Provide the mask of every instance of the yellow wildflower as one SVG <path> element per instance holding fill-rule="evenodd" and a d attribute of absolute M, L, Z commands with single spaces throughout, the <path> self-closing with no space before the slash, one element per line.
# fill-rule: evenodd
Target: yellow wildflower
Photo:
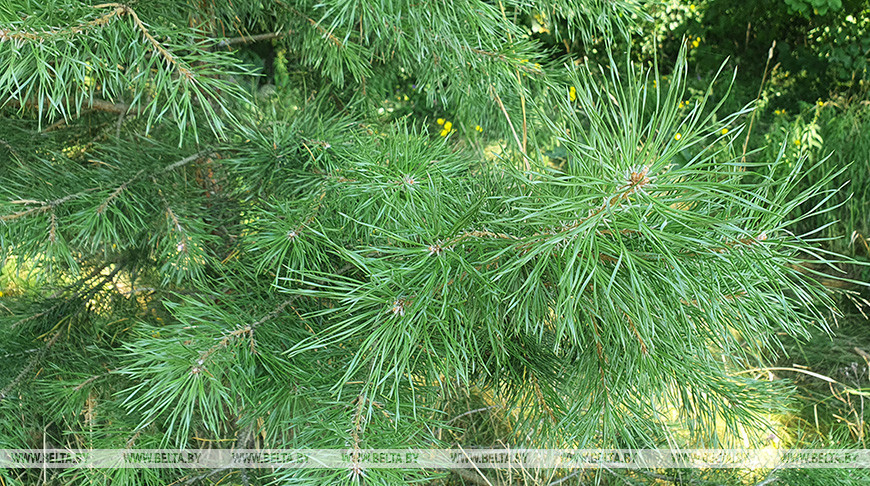
<path fill-rule="evenodd" d="M 571 102 L 575 101 L 577 97 L 576 94 L 576 88 L 573 86 L 572 85 L 569 89 L 569 98 Z"/>
<path fill-rule="evenodd" d="M 800 140 L 796 140 L 798 139 L 794 140 L 794 144 L 797 146 L 800 146 L 801 144 Z"/>
<path fill-rule="evenodd" d="M 679 141 L 682 137 L 683 136 L 679 133 L 676 133 L 674 137 L 675 140 Z"/>
<path fill-rule="evenodd" d="M 476 125 L 475 128 L 476 131 L 481 132 L 483 131 L 480 125 Z"/>
<path fill-rule="evenodd" d="M 444 130 L 449 132 L 452 128 L 452 122 L 448 121 L 446 121 L 443 126 L 443 128 Z"/>
<path fill-rule="evenodd" d="M 449 130 L 445 129 L 442 129 L 440 133 L 441 138 L 442 137 L 446 137 L 449 133 Z"/>
<path fill-rule="evenodd" d="M 721 133 L 723 135 L 727 134 L 730 131 L 726 128 L 722 128 Z"/>
<path fill-rule="evenodd" d="M 445 123 L 445 119 L 441 118 L 438 118 L 436 121 L 437 124 L 439 125 L 443 125 Z"/>

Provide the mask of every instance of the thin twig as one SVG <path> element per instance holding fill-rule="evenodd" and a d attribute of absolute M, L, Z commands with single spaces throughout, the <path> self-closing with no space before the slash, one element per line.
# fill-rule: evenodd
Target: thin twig
<path fill-rule="evenodd" d="M 94 109 L 112 113 L 124 114 L 124 115 L 128 114 L 132 111 L 136 115 L 140 115 L 144 111 L 143 108 L 139 107 L 134 108 L 130 105 L 122 103 L 114 103 L 99 99 L 89 100 L 89 106 Z"/>
<path fill-rule="evenodd" d="M 557 230 L 562 233 L 576 229 L 594 217 L 600 214 L 609 208 L 616 206 L 651 183 L 652 179 L 647 176 L 647 170 L 645 169 L 638 173 L 632 173 L 624 185 L 618 188 L 618 192 L 610 197 L 599 207 L 592 211 L 585 217 L 581 219 L 565 225 Z M 495 233 L 488 231 L 467 231 L 450 239 L 445 242 L 440 244 L 440 248 L 449 248 L 465 239 L 470 237 L 485 238 L 506 239 L 519 241 L 521 238 L 504 233 Z M 531 237 L 544 236 L 553 234 L 550 232 L 534 233 Z"/>
<path fill-rule="evenodd" d="M 156 175 L 160 175 L 164 174 L 198 159 L 204 156 L 211 155 L 215 153 L 212 149 L 207 149 L 196 153 L 190 156 L 171 164 L 156 174 Z"/>
<path fill-rule="evenodd" d="M 475 463 L 471 461 L 464 449 L 460 445 L 459 447 L 460 449 L 474 469 L 488 486 L 493 486 L 490 480 L 483 474 Z M 461 473 L 458 473 L 462 476 L 467 479 L 471 479 L 471 478 Z M 463 471 L 462 469 L 458 469 L 455 471 Z M 469 475 L 473 477 L 475 475 Z"/>
<path fill-rule="evenodd" d="M 38 214 L 52 209 L 70 200 L 80 197 L 86 193 L 95 190 L 93 189 L 89 189 L 78 193 L 70 195 L 48 202 L 40 202 L 41 206 L 32 208 L 16 213 L 4 215 L 0 216 L 0 221 L 4 221 L 16 219 L 35 213 Z M 30 202 L 37 202 L 39 201 L 27 201 Z"/>
<path fill-rule="evenodd" d="M 562 478 L 549 483 L 548 484 L 547 486 L 555 486 L 564 482 L 573 477 L 577 476 L 583 470 L 578 470 Z"/>
<path fill-rule="evenodd" d="M 8 142 L 2 139 L 0 139 L 0 145 L 2 145 L 6 147 L 12 155 L 19 159 L 20 159 L 20 156 Z"/>
<path fill-rule="evenodd" d="M 269 40 L 282 37 L 293 33 L 289 30 L 285 32 L 279 32 L 259 34 L 250 36 L 243 36 L 232 38 L 222 40 L 215 45 L 219 48 L 227 47 L 231 45 L 255 42 L 266 40 Z"/>
<path fill-rule="evenodd" d="M 462 469 L 458 469 L 454 468 L 449 471 L 459 476 L 464 480 L 483 486 L 493 486 L 492 482 L 486 476 L 475 474 L 468 470 Z M 500 485 L 501 483 L 497 481 L 496 484 Z"/>
<path fill-rule="evenodd" d="M 115 130 L 115 137 L 116 139 L 120 139 L 121 134 L 121 130 L 124 120 L 126 116 L 126 113 L 119 113 L 116 121 Z"/>
<path fill-rule="evenodd" d="M 103 8 L 111 6 L 116 6 L 115 10 L 84 24 L 66 29 L 59 29 L 51 31 L 46 31 L 38 33 L 26 32 L 22 31 L 14 32 L 10 29 L 0 29 L 0 42 L 7 40 L 24 40 L 41 41 L 48 37 L 69 33 L 78 34 L 82 32 L 87 28 L 104 25 L 108 23 L 113 17 L 121 15 L 124 11 L 119 4 L 109 5 L 94 6 L 96 8 Z"/>
<path fill-rule="evenodd" d="M 127 114 L 131 113 L 137 115 L 141 115 L 145 110 L 141 107 L 133 107 L 130 105 L 122 103 L 115 103 L 97 98 L 89 98 L 85 106 L 87 108 L 110 113 L 123 114 Z M 24 107 L 31 107 L 38 106 L 38 101 L 28 101 L 23 103 Z M 21 101 L 11 99 L 7 102 L 14 106 L 23 106 Z M 63 104 L 69 105 L 70 101 L 66 99 Z M 43 131 L 44 134 L 48 129 Z"/>
<path fill-rule="evenodd" d="M 493 85 L 491 85 L 491 91 L 494 97 L 502 111 L 505 117 L 510 128 L 517 145 L 521 152 L 523 156 L 523 160 L 526 172 L 531 169 L 523 144 L 522 144 L 510 118 L 500 98 Z"/>
<path fill-rule="evenodd" d="M 779 478 L 775 476 L 771 476 L 756 485 L 757 486 L 766 486 L 775 482 L 779 480 Z"/>
<path fill-rule="evenodd" d="M 42 131 L 43 134 L 46 133 L 53 131 L 61 127 L 67 123 L 67 121 L 65 118 L 61 118 L 61 119 L 47 127 L 43 130 Z"/>
<path fill-rule="evenodd" d="M 74 391 L 78 391 L 90 383 L 91 383 L 96 380 L 109 374 L 113 371 L 109 370 L 108 372 L 93 376 L 89 378 L 74 388 Z"/>
<path fill-rule="evenodd" d="M 640 334 L 634 324 L 631 318 L 627 313 L 623 312 L 628 321 L 631 330 L 632 330 L 639 342 L 641 347 L 640 349 L 642 354 L 644 355 L 648 354 L 648 350 L 645 343 L 642 338 Z"/>
<path fill-rule="evenodd" d="M 20 320 L 11 325 L 11 329 L 14 329 L 20 325 L 46 315 L 58 308 L 69 301 L 79 299 L 83 297 L 87 299 L 94 295 L 106 283 L 120 271 L 121 267 L 123 267 L 123 263 L 118 263 L 115 270 L 111 273 L 103 278 L 103 280 L 86 292 L 80 289 L 73 293 L 71 297 L 60 300 L 48 309 Z M 90 280 L 98 275 L 112 263 L 109 263 L 104 266 L 99 266 L 87 276 L 81 278 L 73 284 L 68 285 L 52 294 L 48 298 L 48 300 L 57 299 L 66 292 L 85 285 Z"/>
<path fill-rule="evenodd" d="M 144 173 L 144 169 L 138 171 L 133 177 L 123 183 L 114 190 L 109 196 L 97 209 L 97 214 L 102 214 L 108 208 L 109 204 L 121 194 L 128 186 L 130 184 L 140 177 Z"/>
<path fill-rule="evenodd" d="M 55 343 L 62 332 L 62 329 L 57 331 L 47 344 L 13 380 L 5 387 L 0 392 L 0 403 L 4 400 L 10 391 L 20 383 L 23 379 L 38 363 L 41 359 Z"/>
<path fill-rule="evenodd" d="M 739 374 L 759 372 L 782 371 L 787 371 L 805 374 L 821 380 L 831 384 L 835 384 L 844 387 L 847 393 L 857 395 L 868 395 L 868 393 L 858 390 L 856 390 L 842 383 L 827 376 L 807 370 L 790 367 L 767 367 L 763 368 L 757 368 L 738 371 L 733 374 Z"/>
<path fill-rule="evenodd" d="M 211 355 L 212 355 L 220 349 L 225 348 L 235 338 L 242 336 L 248 336 L 251 340 L 251 344 L 252 352 L 256 352 L 254 349 L 254 332 L 258 326 L 276 317 L 294 302 L 304 295 L 298 294 L 292 296 L 280 304 L 274 309 L 257 321 L 253 323 L 235 330 L 229 333 L 216 344 L 201 354 L 194 369 L 198 373 L 202 368 Z M 335 272 L 335 276 L 341 276 L 354 267 L 349 264 Z"/>
<path fill-rule="evenodd" d="M 48 202 L 34 201 L 36 200 L 18 201 L 25 203 L 36 203 L 41 205 L 12 214 L 0 215 L 0 221 L 7 221 L 16 219 L 34 214 L 39 214 L 52 209 L 70 200 L 80 197 L 86 193 L 97 189 L 93 188 L 82 192 L 70 195 Z M 196 153 L 190 156 L 171 164 L 160 171 L 155 175 L 161 175 L 187 164 L 203 156 L 214 153 L 210 148 Z M 98 209 L 98 213 L 102 213 L 111 201 L 116 197 L 131 183 L 141 176 L 142 170 L 132 178 L 118 187 Z"/>
<path fill-rule="evenodd" d="M 468 411 L 456 416 L 445 423 L 446 426 L 461 418 L 472 414 L 490 410 L 497 407 L 494 405 Z"/>
<path fill-rule="evenodd" d="M 760 99 L 768 72 L 769 63 L 773 56 L 776 41 L 774 40 L 769 50 L 769 51 L 762 79 L 759 88 L 756 100 Z M 755 108 L 752 113 L 749 126 L 747 130 L 747 134 L 743 146 L 741 163 L 745 163 L 746 155 L 750 136 L 753 126 L 757 111 Z"/>
<path fill-rule="evenodd" d="M 289 9 L 299 16 L 305 19 L 319 32 L 325 36 L 336 46 L 340 48 L 344 47 L 343 43 L 330 31 L 328 31 L 320 25 L 320 23 L 311 18 L 299 11 L 293 8 Z"/>
<path fill-rule="evenodd" d="M 233 448 L 235 450 L 246 449 L 252 436 L 250 426 L 248 426 L 238 432 L 237 438 Z M 184 484 L 189 485 L 218 473 L 232 468 L 232 465 L 220 466 L 222 467 L 215 468 L 196 476 L 194 476 L 187 480 Z"/>
<path fill-rule="evenodd" d="M 558 421 L 554 413 L 545 400 L 540 388 L 538 378 L 533 373 L 530 377 L 533 383 L 536 396 L 540 404 L 553 422 L 553 423 L 557 423 Z"/>
<path fill-rule="evenodd" d="M 171 65 L 178 67 L 180 73 L 188 79 L 192 79 L 193 73 L 189 70 L 179 64 L 174 55 L 162 46 L 150 33 L 147 28 L 132 8 L 126 5 L 115 3 L 108 3 L 104 4 L 95 5 L 94 8 L 115 8 L 115 12 L 119 14 L 125 14 L 131 16 L 137 26 L 146 38 L 164 59 Z"/>
<path fill-rule="evenodd" d="M 523 130 L 522 149 L 524 154 L 527 153 L 527 122 L 526 105 L 526 101 L 525 94 L 523 89 L 520 72 L 518 68 L 516 72 L 520 92 L 521 106 L 523 118 Z"/>
<path fill-rule="evenodd" d="M 56 213 L 52 210 L 50 213 L 49 237 L 49 241 L 52 243 L 55 243 L 57 238 L 57 218 Z"/>

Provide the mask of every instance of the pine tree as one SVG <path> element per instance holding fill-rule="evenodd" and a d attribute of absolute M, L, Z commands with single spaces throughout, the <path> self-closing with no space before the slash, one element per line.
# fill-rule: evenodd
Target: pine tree
<path fill-rule="evenodd" d="M 389 1 L 151 2 L 92 5 L 74 0 L 14 1 L 0 5 L 0 239 L 3 378 L 0 382 L 0 448 L 431 448 L 459 446 L 600 447 L 717 446 L 785 407 L 788 387 L 734 372 L 762 364 L 776 352 L 781 335 L 804 336 L 837 313 L 821 272 L 840 258 L 823 252 L 812 234 L 793 234 L 794 223 L 812 216 L 794 211 L 807 201 L 820 201 L 813 212 L 823 212 L 833 174 L 745 153 L 740 136 L 750 108 L 723 114 L 719 95 L 729 75 L 688 110 L 680 110 L 688 67 L 682 54 L 675 65 L 642 64 L 624 51 L 644 14 L 633 1 Z M 346 481 L 398 484 L 446 475 L 445 471 L 371 469 L 362 477 L 343 470 L 238 471 L 229 481 L 258 484 L 292 479 L 313 484 Z M 58 483 L 164 484 L 216 480 L 227 471 L 125 470 L 57 470 Z M 2 470 L 4 484 L 33 484 L 43 472 Z M 560 55 L 541 43 L 528 26 L 545 29 L 567 49 Z"/>

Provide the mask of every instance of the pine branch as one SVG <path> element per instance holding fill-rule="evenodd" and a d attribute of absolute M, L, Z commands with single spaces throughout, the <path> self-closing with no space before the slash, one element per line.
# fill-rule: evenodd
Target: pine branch
<path fill-rule="evenodd" d="M 292 30 L 282 32 L 266 33 L 248 36 L 241 36 L 222 40 L 217 43 L 215 47 L 220 48 L 227 47 L 232 45 L 257 42 L 267 40 L 277 39 L 285 36 L 293 34 Z"/>
<path fill-rule="evenodd" d="M 78 289 L 68 297 L 60 300 L 49 308 L 43 311 L 17 321 L 10 326 L 10 329 L 14 329 L 23 324 L 47 315 L 70 301 L 85 300 L 92 298 L 98 292 L 118 274 L 123 268 L 125 264 L 123 262 L 115 263 L 115 268 L 108 274 L 103 276 L 100 282 L 92 286 L 86 290 L 84 288 L 88 281 L 101 274 L 106 269 L 113 263 L 107 263 L 101 266 L 97 266 L 91 273 L 66 286 L 50 295 L 47 300 L 59 299 L 62 295 L 75 289 Z M 81 308 L 71 315 L 79 314 Z"/>
<path fill-rule="evenodd" d="M 80 390 L 89 384 L 99 379 L 112 373 L 112 369 L 107 371 L 108 372 L 97 375 L 92 376 L 74 388 L 75 392 Z"/>
<path fill-rule="evenodd" d="M 106 8 L 114 8 L 113 14 L 122 15 L 128 15 L 132 17 L 136 25 L 140 30 L 144 36 L 158 52 L 167 62 L 171 66 L 175 66 L 184 77 L 189 80 L 193 80 L 193 73 L 185 67 L 180 65 L 175 57 L 156 40 L 150 33 L 135 11 L 130 7 L 126 5 L 115 3 L 106 3 L 93 6 L 93 8 L 99 9 Z"/>
<path fill-rule="evenodd" d="M 319 32 L 331 41 L 335 46 L 342 49 L 344 45 L 332 32 L 328 31 L 320 25 L 320 23 L 311 18 L 299 11 L 293 8 L 289 8 L 292 12 L 306 20 Z"/>
<path fill-rule="evenodd" d="M 144 108 L 140 107 L 136 107 L 134 108 L 130 105 L 122 103 L 114 103 L 104 100 L 93 98 L 88 98 L 88 107 L 101 111 L 123 115 L 131 114 L 138 116 L 144 114 Z"/>
<path fill-rule="evenodd" d="M 0 145 L 2 145 L 7 148 L 7 149 L 15 158 L 20 159 L 20 157 L 16 150 L 9 144 L 6 140 L 0 139 Z"/>
<path fill-rule="evenodd" d="M 467 411 L 452 418 L 445 423 L 445 425 L 448 425 L 463 417 L 474 414 L 474 413 L 478 413 L 486 411 L 491 410 L 498 407 L 495 404 L 490 406 L 484 407 L 472 410 Z"/>
<path fill-rule="evenodd" d="M 54 209 L 64 203 L 81 197 L 90 192 L 96 191 L 99 188 L 90 188 L 81 192 L 65 196 L 48 202 L 33 200 L 15 200 L 10 202 L 14 204 L 39 204 L 39 206 L 34 207 L 21 211 L 12 214 L 0 215 L 0 221 L 10 221 L 28 216 L 40 214 Z M 215 153 L 210 149 L 206 149 L 173 163 L 154 173 L 153 177 L 157 177 L 184 166 L 207 155 Z M 138 172 L 135 176 L 118 186 L 107 199 L 103 201 L 97 210 L 98 214 L 104 212 L 108 205 L 132 183 L 145 173 L 144 169 Z"/>
<path fill-rule="evenodd" d="M 121 194 L 127 187 L 141 176 L 145 171 L 142 169 L 136 173 L 133 177 L 126 181 L 115 189 L 100 205 L 97 209 L 97 214 L 102 214 L 107 208 L 111 202 Z"/>
<path fill-rule="evenodd" d="M 159 176 L 172 171 L 176 169 L 184 166 L 191 162 L 195 161 L 203 157 L 213 155 L 216 153 L 211 149 L 206 149 L 192 155 L 178 161 L 164 168 L 160 171 L 154 174 L 155 176 Z"/>
<path fill-rule="evenodd" d="M 506 109 L 503 104 L 500 97 L 496 91 L 494 85 L 490 85 L 490 90 L 504 115 L 516 143 L 523 157 L 524 166 L 526 171 L 530 171 L 531 167 L 528 158 L 526 154 L 524 145 L 521 142 Z"/>
<path fill-rule="evenodd" d="M 138 116 L 144 114 L 144 108 L 138 106 L 134 108 L 130 105 L 122 103 L 115 103 L 105 100 L 97 98 L 89 97 L 86 101 L 85 107 L 99 111 L 118 114 L 132 114 Z M 39 105 L 38 101 L 31 100 L 24 103 L 24 106 L 31 108 L 38 107 Z M 22 105 L 20 101 L 11 98 L 7 98 L 6 103 L 19 107 Z M 43 131 L 46 132 L 53 130 L 60 126 L 57 121 L 56 124 L 49 127 Z M 72 99 L 64 99 L 62 104 L 67 105 L 72 103 Z"/>
<path fill-rule="evenodd" d="M 9 392 L 19 384 L 35 367 L 48 352 L 55 343 L 62 332 L 62 329 L 57 331 L 51 339 L 47 342 L 46 346 L 41 349 L 37 355 L 33 357 L 26 367 L 20 371 L 18 375 L 5 387 L 0 392 L 0 403 L 8 396 Z"/>
<path fill-rule="evenodd" d="M 125 11 L 124 7 L 119 4 L 111 4 L 117 8 L 112 11 L 96 19 L 79 26 L 72 27 L 65 29 L 59 29 L 37 33 L 21 31 L 13 31 L 10 29 L 0 29 L 0 42 L 20 40 L 39 41 L 43 41 L 50 37 L 69 34 L 79 34 L 90 28 L 105 25 L 114 17 L 123 15 Z M 111 5 L 108 4 L 95 6 L 94 8 L 103 8 Z"/>
<path fill-rule="evenodd" d="M 192 373 L 197 374 L 204 370 L 204 367 L 210 357 L 219 350 L 225 348 L 235 339 L 246 336 L 250 339 L 250 346 L 252 353 L 256 353 L 254 337 L 254 332 L 258 326 L 273 319 L 281 314 L 285 309 L 303 296 L 303 294 L 298 294 L 290 297 L 256 322 L 230 332 L 216 344 L 204 352 L 197 361 L 197 365 L 192 368 Z M 336 271 L 333 275 L 340 276 L 352 269 L 355 265 L 348 265 Z"/>
<path fill-rule="evenodd" d="M 39 204 L 41 205 L 39 206 L 15 213 L 0 216 L 0 221 L 7 221 L 16 219 L 35 214 L 39 214 L 51 210 L 64 203 L 83 196 L 88 192 L 94 191 L 96 189 L 89 189 L 79 193 L 68 195 L 52 201 L 47 202 L 28 200 L 11 201 L 12 203 Z"/>

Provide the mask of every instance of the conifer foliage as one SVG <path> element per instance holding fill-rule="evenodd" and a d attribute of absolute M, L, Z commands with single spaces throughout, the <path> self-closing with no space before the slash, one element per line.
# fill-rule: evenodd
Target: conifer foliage
<path fill-rule="evenodd" d="M 512 446 L 541 447 L 636 447 L 717 445 L 742 426 L 758 424 L 785 404 L 780 387 L 733 372 L 760 363 L 776 349 L 779 335 L 803 335 L 836 312 L 819 278 L 821 268 L 837 259 L 817 249 L 811 234 L 793 234 L 795 208 L 807 200 L 826 200 L 831 177 L 804 165 L 747 157 L 739 139 L 746 112 L 722 113 L 712 97 L 681 111 L 687 68 L 682 56 L 675 66 L 635 65 L 629 55 L 606 49 L 593 63 L 591 46 L 629 35 L 644 11 L 632 1 L 244 1 L 85 3 L 74 0 L 14 1 L 0 5 L 0 331 L 0 448 L 66 447 L 75 448 L 372 448 Z M 447 473 L 382 469 L 364 471 L 282 470 L 238 473 L 237 483 L 293 479 L 314 484 L 348 481 L 402 484 Z M 59 483 L 157 484 L 218 480 L 222 471 L 156 470 L 57 470 Z M 564 57 L 545 50 L 527 26 L 543 20 L 568 49 Z M 41 471 L 0 471 L 4 484 L 31 484 Z M 268 48 L 268 72 L 261 73 L 254 45 Z M 398 98 L 405 115 L 383 102 Z"/>

